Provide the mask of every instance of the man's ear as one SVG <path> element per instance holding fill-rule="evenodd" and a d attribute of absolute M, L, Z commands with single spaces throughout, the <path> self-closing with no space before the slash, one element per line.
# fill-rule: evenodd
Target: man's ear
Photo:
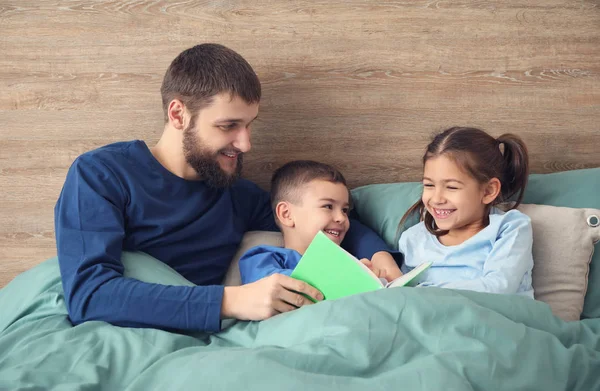
<path fill-rule="evenodd" d="M 187 117 L 186 113 L 187 111 L 185 106 L 181 100 L 177 99 L 173 99 L 169 104 L 168 109 L 168 113 L 169 123 L 175 128 L 179 130 L 185 129 L 186 123 L 186 117 Z"/>
<path fill-rule="evenodd" d="M 281 201 L 276 205 L 275 210 L 275 217 L 283 227 L 284 226 L 291 228 L 295 226 L 293 215 L 292 206 L 289 202 Z"/>
<path fill-rule="evenodd" d="M 493 178 L 484 186 L 484 192 L 482 202 L 487 205 L 493 202 L 497 198 L 500 193 L 501 189 L 501 181 L 497 178 Z"/>

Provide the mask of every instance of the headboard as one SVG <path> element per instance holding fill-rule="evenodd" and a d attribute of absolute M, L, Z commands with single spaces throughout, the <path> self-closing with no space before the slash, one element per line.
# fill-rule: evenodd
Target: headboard
<path fill-rule="evenodd" d="M 495 135 L 510 131 L 521 135 L 529 145 L 533 172 L 541 173 L 600 166 L 600 6 L 598 1 L 552 0 L 508 1 L 305 1 L 204 1 L 192 2 L 142 1 L 58 1 L 50 3 L 11 0 L 0 6 L 1 43 L 0 75 L 0 288 L 21 272 L 54 255 L 53 209 L 69 165 L 79 154 L 105 144 L 121 140 L 144 139 L 150 144 L 157 142 L 163 127 L 159 89 L 165 69 L 179 52 L 200 42 L 219 42 L 241 53 L 253 66 L 262 81 L 263 93 L 259 119 L 253 130 L 253 149 L 246 159 L 245 175 L 266 188 L 272 170 L 290 159 L 311 158 L 334 164 L 343 171 L 352 187 L 372 183 L 419 180 L 421 154 L 432 133 L 452 125 L 480 126 Z"/>

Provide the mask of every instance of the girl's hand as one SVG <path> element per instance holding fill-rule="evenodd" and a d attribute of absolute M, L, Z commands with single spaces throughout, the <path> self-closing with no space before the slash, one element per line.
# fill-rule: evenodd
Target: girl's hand
<path fill-rule="evenodd" d="M 370 260 L 366 258 L 363 258 L 359 260 L 362 263 L 366 266 L 379 278 L 384 278 L 380 275 L 385 272 L 384 271 L 377 268 L 376 268 Z"/>
<path fill-rule="evenodd" d="M 371 260 L 364 258 L 360 260 L 366 266 L 379 278 L 384 278 L 389 282 L 403 275 L 398 266 L 393 258 L 390 253 L 383 251 L 377 252 L 379 253 L 374 254 Z"/>

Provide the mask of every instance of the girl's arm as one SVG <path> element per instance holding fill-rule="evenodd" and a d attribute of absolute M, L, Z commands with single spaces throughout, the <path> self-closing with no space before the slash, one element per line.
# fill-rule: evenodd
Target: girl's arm
<path fill-rule="evenodd" d="M 533 266 L 532 247 L 533 242 L 531 221 L 529 217 L 518 211 L 506 213 L 498 235 L 491 251 L 486 259 L 483 270 L 483 276 L 477 279 L 448 282 L 438 285 L 445 288 L 470 290 L 483 292 L 511 294 L 517 293 L 525 276 L 532 271 Z M 529 280 L 527 289 L 532 290 L 531 284 Z"/>

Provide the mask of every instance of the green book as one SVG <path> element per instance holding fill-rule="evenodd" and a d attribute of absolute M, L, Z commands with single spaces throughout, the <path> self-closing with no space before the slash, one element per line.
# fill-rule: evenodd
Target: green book
<path fill-rule="evenodd" d="M 301 280 L 311 285 L 323 293 L 325 299 L 335 299 L 355 294 L 373 291 L 390 287 L 415 286 L 421 281 L 422 273 L 431 266 L 431 262 L 424 263 L 389 283 L 383 279 L 378 278 L 370 269 L 349 253 L 328 238 L 323 232 L 319 231 L 309 246 L 290 276 L 293 278 Z"/>

